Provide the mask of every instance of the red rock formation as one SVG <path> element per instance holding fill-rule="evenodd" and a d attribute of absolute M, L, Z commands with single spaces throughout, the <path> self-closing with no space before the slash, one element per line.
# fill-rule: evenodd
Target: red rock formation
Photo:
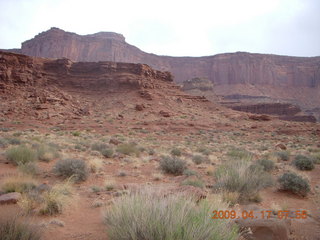
<path fill-rule="evenodd" d="M 312 109 L 316 109 L 320 104 L 320 57 L 294 57 L 260 54 L 254 54 L 239 52 L 203 57 L 176 57 L 160 56 L 146 53 L 135 47 L 127 43 L 122 35 L 108 32 L 103 32 L 82 36 L 55 28 L 49 30 L 41 33 L 32 39 L 22 43 L 21 53 L 33 56 L 55 58 L 65 57 L 75 61 L 110 61 L 140 63 L 145 63 L 156 69 L 168 71 L 172 72 L 176 82 L 180 82 L 197 77 L 206 78 L 214 83 L 214 93 L 218 95 L 227 96 L 236 94 L 268 98 L 293 103 L 298 105 L 304 110 L 309 110 L 309 113 L 315 113 Z"/>

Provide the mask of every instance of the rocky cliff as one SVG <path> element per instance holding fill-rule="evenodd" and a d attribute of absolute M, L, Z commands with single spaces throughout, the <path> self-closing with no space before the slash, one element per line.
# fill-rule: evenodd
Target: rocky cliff
<path fill-rule="evenodd" d="M 152 54 L 146 53 L 135 47 L 125 42 L 125 38 L 119 34 L 107 32 L 103 32 L 82 36 L 55 28 L 49 30 L 41 33 L 34 38 L 23 43 L 20 50 L 15 49 L 14 51 L 33 56 L 53 58 L 58 58 L 65 57 L 75 61 L 115 61 L 120 62 L 143 63 L 147 64 L 156 69 L 163 71 L 170 71 L 174 76 L 175 82 L 180 82 L 194 78 L 206 78 L 213 82 L 215 86 L 213 90 L 214 94 L 223 96 L 236 95 L 255 97 L 250 99 L 254 104 L 256 99 L 268 98 L 275 102 L 279 101 L 291 103 L 300 106 L 302 110 L 315 115 L 320 119 L 320 112 L 315 111 L 320 105 L 320 57 L 295 57 L 260 54 L 254 54 L 241 52 L 215 55 L 216 56 L 198 57 L 179 57 L 159 56 Z"/>

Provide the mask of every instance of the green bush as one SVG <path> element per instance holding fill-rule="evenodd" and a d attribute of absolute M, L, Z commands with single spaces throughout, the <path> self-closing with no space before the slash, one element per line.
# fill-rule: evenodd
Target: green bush
<path fill-rule="evenodd" d="M 232 224 L 230 220 L 224 219 L 219 219 L 211 220 L 210 213 L 215 210 L 227 209 L 227 205 L 223 202 L 217 199 L 210 201 L 203 200 L 198 204 L 189 197 L 180 195 L 170 195 L 166 197 L 161 197 L 160 194 L 149 191 L 142 191 L 138 193 L 122 196 L 115 201 L 113 206 L 106 209 L 104 213 L 104 221 L 107 225 L 108 240 L 149 240 L 153 239 L 164 240 L 205 240 L 209 239 L 220 240 L 235 240 L 239 236 L 236 225 Z"/>
<path fill-rule="evenodd" d="M 293 164 L 297 169 L 302 170 L 310 170 L 314 169 L 314 163 L 312 158 L 302 155 L 297 155 L 293 161 Z"/>
<path fill-rule="evenodd" d="M 20 145 L 20 146 L 10 148 L 6 153 L 6 156 L 8 160 L 9 161 L 16 165 L 25 164 L 29 162 L 37 161 L 36 160 L 36 154 L 34 150 L 24 145 Z"/>
<path fill-rule="evenodd" d="M 29 163 L 21 164 L 19 165 L 18 168 L 22 173 L 29 175 L 35 175 L 39 173 L 39 169 L 37 165 L 33 162 L 27 162 Z"/>
<path fill-rule="evenodd" d="M 268 159 L 259 159 L 257 162 L 258 165 L 262 166 L 263 170 L 264 170 L 268 172 L 273 170 L 275 165 L 273 161 Z"/>
<path fill-rule="evenodd" d="M 283 161 L 288 161 L 290 157 L 290 155 L 288 151 L 279 151 L 281 152 L 277 152 L 275 153 L 277 157 L 278 158 Z"/>
<path fill-rule="evenodd" d="M 55 158 L 59 157 L 59 155 L 58 151 L 55 147 L 45 144 L 37 144 L 33 147 L 36 149 L 38 159 L 41 161 L 48 162 Z"/>
<path fill-rule="evenodd" d="M 85 161 L 80 159 L 65 159 L 63 160 L 59 160 L 55 165 L 53 169 L 53 171 L 59 176 L 63 176 L 61 177 L 68 178 L 73 177 L 75 181 L 84 181 L 87 179 L 88 175 L 88 170 L 87 165 Z"/>
<path fill-rule="evenodd" d="M 264 171 L 263 171 L 262 167 L 255 167 L 250 161 L 246 160 L 235 160 L 226 163 L 222 165 L 216 170 L 215 174 L 217 181 L 215 187 L 216 190 L 231 192 L 235 192 L 239 193 L 239 200 L 240 202 L 249 200 L 255 198 L 258 194 L 261 189 L 271 186 L 273 183 L 271 175 Z"/>
<path fill-rule="evenodd" d="M 278 181 L 280 184 L 280 189 L 282 190 L 289 191 L 298 195 L 305 196 L 306 196 L 309 191 L 310 193 L 310 186 L 308 181 L 295 173 L 291 172 L 286 172 L 288 173 L 284 173 L 281 177 L 279 177 Z"/>
<path fill-rule="evenodd" d="M 25 221 L 23 222 L 18 220 L 17 218 L 9 217 L 10 218 L 6 218 L 0 219 L 0 239 L 3 240 L 40 240 L 41 236 L 40 229 L 27 223 L 29 221 Z"/>
<path fill-rule="evenodd" d="M 198 179 L 188 179 L 184 180 L 181 184 L 182 185 L 187 185 L 196 187 L 200 188 L 204 188 L 205 186 L 204 182 L 202 180 Z"/>
<path fill-rule="evenodd" d="M 234 148 L 230 150 L 227 154 L 230 158 L 235 159 L 251 159 L 253 156 L 254 155 L 250 152 L 244 149 L 236 148 Z"/>
<path fill-rule="evenodd" d="M 198 165 L 202 163 L 206 160 L 205 157 L 204 157 L 200 155 L 195 155 L 192 157 L 192 161 L 196 164 Z"/>
<path fill-rule="evenodd" d="M 170 153 L 171 153 L 172 156 L 181 156 L 182 154 L 181 150 L 177 148 L 173 148 Z"/>
<path fill-rule="evenodd" d="M 134 155 L 138 156 L 139 154 L 139 150 L 135 144 L 129 143 L 125 143 L 121 144 L 117 147 L 116 151 L 123 154 L 128 155 Z"/>
<path fill-rule="evenodd" d="M 95 151 L 99 151 L 99 152 L 103 151 L 103 150 L 108 148 L 109 146 L 105 143 L 99 142 L 95 142 L 97 143 L 93 143 L 91 146 L 91 149 Z"/>
<path fill-rule="evenodd" d="M 182 160 L 178 158 L 166 156 L 160 160 L 160 168 L 165 172 L 171 174 L 178 175 L 182 175 L 184 171 L 186 168 L 186 161 Z"/>
<path fill-rule="evenodd" d="M 105 148 L 107 149 L 103 149 L 101 152 L 102 155 L 107 158 L 112 158 L 114 154 L 114 153 L 113 149 L 109 148 Z"/>

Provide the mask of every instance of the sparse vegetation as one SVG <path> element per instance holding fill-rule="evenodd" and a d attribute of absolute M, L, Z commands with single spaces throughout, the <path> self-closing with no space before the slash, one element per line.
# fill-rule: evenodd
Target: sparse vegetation
<path fill-rule="evenodd" d="M 288 151 L 280 151 L 275 153 L 278 158 L 279 159 L 283 161 L 288 161 L 290 157 L 290 155 Z"/>
<path fill-rule="evenodd" d="M 177 175 L 182 175 L 184 171 L 186 168 L 186 163 L 185 161 L 175 157 L 173 157 L 166 156 L 162 158 L 160 162 L 160 168 L 166 173 Z"/>
<path fill-rule="evenodd" d="M 235 159 L 251 159 L 253 155 L 252 153 L 244 149 L 236 148 L 234 148 L 230 150 L 227 154 L 230 158 Z"/>
<path fill-rule="evenodd" d="M 200 188 L 204 188 L 205 186 L 204 182 L 202 180 L 198 179 L 188 179 L 184 180 L 181 184 L 182 185 L 187 185 L 196 187 Z"/>
<path fill-rule="evenodd" d="M 197 165 L 198 165 L 202 163 L 206 160 L 203 156 L 199 155 L 195 155 L 192 157 L 192 161 Z"/>
<path fill-rule="evenodd" d="M 25 164 L 29 162 L 33 162 L 36 161 L 36 154 L 34 150 L 29 147 L 24 145 L 20 145 L 20 146 L 10 148 L 6 153 L 6 156 L 9 161 L 16 165 Z"/>
<path fill-rule="evenodd" d="M 312 159 L 312 158 L 302 155 L 297 155 L 293 161 L 293 164 L 297 169 L 302 170 L 310 170 L 314 169 L 314 163 Z"/>
<path fill-rule="evenodd" d="M 238 235 L 236 226 L 231 224 L 229 220 L 221 219 L 216 219 L 213 225 L 211 217 L 207 216 L 214 210 L 227 209 L 227 205 L 218 199 L 211 201 L 201 201 L 198 205 L 189 197 L 178 195 L 169 195 L 165 199 L 150 190 L 123 196 L 117 199 L 112 207 L 106 209 L 104 213 L 104 220 L 108 227 L 108 239 L 112 240 L 149 239 L 174 240 L 208 239 L 223 240 L 230 240 L 237 239 Z"/>
<path fill-rule="evenodd" d="M 88 175 L 88 170 L 87 165 L 85 161 L 81 159 L 66 159 L 62 160 L 59 160 L 55 165 L 53 169 L 54 172 L 59 176 L 61 176 L 65 178 L 69 178 L 71 177 L 76 181 L 84 181 L 87 179 Z"/>
<path fill-rule="evenodd" d="M 41 161 L 48 162 L 55 158 L 59 157 L 59 154 L 56 148 L 52 146 L 45 144 L 36 144 L 35 147 L 38 159 Z"/>
<path fill-rule="evenodd" d="M 247 160 L 234 160 L 226 163 L 220 166 L 215 173 L 217 181 L 215 189 L 230 192 L 235 192 L 239 193 L 239 202 L 247 201 L 256 197 L 261 189 L 272 185 L 273 181 L 270 175 L 264 171 L 263 171 L 261 167 L 251 167 L 253 166 L 251 162 Z"/>
<path fill-rule="evenodd" d="M 308 180 L 300 176 L 295 173 L 291 172 L 286 172 L 288 173 L 284 173 L 278 180 L 278 181 L 280 184 L 280 190 L 282 190 L 289 191 L 298 195 L 305 196 L 306 196 L 309 191 L 310 193 L 310 186 Z"/>
<path fill-rule="evenodd" d="M 30 224 L 24 218 L 24 221 L 20 220 L 16 217 L 8 217 L 6 218 L 1 218 L 0 221 L 0 239 L 3 240 L 40 240 L 41 238 L 41 234 L 40 229 L 35 226 Z"/>
<path fill-rule="evenodd" d="M 123 154 L 128 155 L 134 155 L 138 156 L 140 152 L 139 151 L 139 150 L 135 144 L 129 143 L 122 143 L 124 144 L 120 144 L 117 148 L 116 151 Z"/>
<path fill-rule="evenodd" d="M 257 162 L 258 165 L 262 166 L 263 170 L 269 172 L 273 170 L 275 165 L 273 161 L 268 159 L 259 159 Z"/>
<path fill-rule="evenodd" d="M 18 192 L 23 193 L 28 192 L 36 188 L 37 184 L 37 181 L 34 179 L 28 176 L 18 175 L 20 176 L 9 177 L 3 180 L 1 185 L 1 189 L 5 192 L 7 193 L 10 192 Z"/>
<path fill-rule="evenodd" d="M 37 165 L 35 164 L 37 163 L 31 162 L 27 162 L 29 163 L 21 164 L 18 166 L 19 170 L 20 171 L 24 174 L 33 176 L 39 173 L 39 169 Z"/>
<path fill-rule="evenodd" d="M 114 154 L 114 152 L 112 148 L 106 148 L 102 150 L 101 153 L 104 157 L 108 158 L 112 158 Z"/>
<path fill-rule="evenodd" d="M 173 148 L 170 153 L 171 153 L 172 156 L 181 156 L 182 154 L 181 150 L 177 148 Z"/>

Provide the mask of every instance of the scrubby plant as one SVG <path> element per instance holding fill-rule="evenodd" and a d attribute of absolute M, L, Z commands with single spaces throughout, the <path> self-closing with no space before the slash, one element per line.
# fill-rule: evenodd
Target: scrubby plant
<path fill-rule="evenodd" d="M 7 140 L 7 139 L 0 137 L 0 147 L 5 147 L 9 144 Z"/>
<path fill-rule="evenodd" d="M 19 164 L 18 168 L 20 172 L 24 173 L 22 174 L 30 175 L 32 176 L 37 174 L 39 173 L 39 169 L 35 162 L 30 162 L 23 164 Z"/>
<path fill-rule="evenodd" d="M 39 211 L 42 214 L 49 215 L 53 215 L 61 213 L 65 207 L 65 206 L 69 205 L 72 198 L 73 192 L 72 186 L 70 181 L 66 181 L 66 182 L 59 184 L 54 185 L 50 190 L 46 191 L 42 194 L 42 200 L 41 207 Z"/>
<path fill-rule="evenodd" d="M 88 170 L 87 165 L 85 161 L 81 159 L 66 159 L 62 160 L 59 160 L 55 165 L 53 169 L 54 172 L 59 176 L 61 176 L 65 178 L 69 178 L 71 177 L 76 181 L 84 181 L 87 179 L 88 175 Z"/>
<path fill-rule="evenodd" d="M 112 206 L 107 208 L 104 212 L 104 221 L 107 225 L 108 240 L 129 240 L 134 239 L 145 240 L 150 239 L 173 240 L 191 240 L 195 239 L 200 240 L 212 239 L 219 240 L 232 240 L 237 239 L 239 235 L 237 229 L 236 225 L 232 224 L 230 220 L 224 219 L 215 219 L 213 224 L 212 220 L 208 214 L 215 210 L 222 210 L 227 208 L 227 205 L 219 199 L 215 199 L 211 201 L 204 200 L 197 203 L 190 197 L 179 195 L 171 195 L 164 197 L 151 190 L 146 190 L 128 195 L 124 195 L 117 199 Z"/>
<path fill-rule="evenodd" d="M 29 222 L 25 218 L 24 221 L 20 220 L 19 221 L 17 217 L 7 217 L 5 218 L 1 217 L 0 222 L 0 239 L 3 240 L 38 240 L 42 239 L 40 229 L 37 227 L 28 223 Z"/>
<path fill-rule="evenodd" d="M 101 152 L 102 151 L 105 149 L 107 149 L 109 146 L 105 143 L 100 142 L 96 142 L 92 144 L 91 147 L 92 150 Z"/>
<path fill-rule="evenodd" d="M 45 144 L 37 144 L 33 147 L 36 149 L 37 156 L 40 161 L 48 162 L 55 158 L 59 157 L 59 155 L 58 151 L 55 147 Z"/>
<path fill-rule="evenodd" d="M 227 154 L 230 158 L 235 159 L 251 159 L 253 156 L 254 155 L 250 152 L 244 149 L 238 148 L 232 148 Z"/>
<path fill-rule="evenodd" d="M 288 161 L 290 157 L 290 155 L 288 151 L 278 151 L 280 152 L 276 152 L 275 154 L 277 157 L 279 159 L 283 161 Z"/>
<path fill-rule="evenodd" d="M 202 163 L 206 160 L 205 157 L 204 157 L 200 155 L 195 155 L 192 157 L 192 161 L 196 164 L 198 165 Z"/>
<path fill-rule="evenodd" d="M 211 154 L 211 153 L 210 149 L 209 149 L 205 147 L 201 147 L 197 149 L 197 152 L 199 152 L 207 156 Z"/>
<path fill-rule="evenodd" d="M 186 169 L 183 171 L 183 175 L 188 176 L 196 176 L 199 174 L 195 171 L 190 169 Z"/>
<path fill-rule="evenodd" d="M 170 153 L 171 153 L 172 156 L 181 156 L 182 154 L 181 150 L 177 148 L 173 148 Z"/>
<path fill-rule="evenodd" d="M 186 168 L 186 161 L 182 160 L 178 158 L 174 157 L 164 156 L 160 161 L 160 168 L 166 173 L 177 175 L 182 175 L 184 171 Z"/>
<path fill-rule="evenodd" d="M 184 180 L 181 184 L 182 185 L 187 185 L 200 188 L 204 188 L 205 186 L 204 182 L 202 180 L 198 179 L 188 179 Z"/>
<path fill-rule="evenodd" d="M 25 163 L 36 161 L 36 154 L 34 150 L 29 147 L 24 145 L 20 145 L 20 146 L 10 148 L 6 153 L 6 158 L 11 162 L 16 165 L 23 164 L 27 164 Z"/>
<path fill-rule="evenodd" d="M 320 164 L 320 153 L 317 153 L 312 156 L 312 157 L 314 164 Z"/>
<path fill-rule="evenodd" d="M 278 180 L 278 181 L 280 184 L 280 190 L 290 191 L 291 192 L 298 195 L 305 196 L 306 196 L 309 191 L 310 193 L 310 186 L 308 180 L 304 178 L 293 172 L 287 172 L 280 176 Z"/>
<path fill-rule="evenodd" d="M 103 165 L 103 161 L 100 159 L 96 158 L 89 161 L 89 168 L 91 172 L 96 173 L 102 170 Z"/>
<path fill-rule="evenodd" d="M 216 170 L 215 175 L 217 181 L 215 187 L 216 190 L 231 192 L 239 192 L 239 202 L 248 201 L 256 197 L 261 189 L 265 188 L 272 185 L 273 181 L 271 175 L 266 172 L 260 167 L 253 166 L 251 162 L 247 160 L 233 160 L 235 161 L 230 161 L 222 165 Z"/>
<path fill-rule="evenodd" d="M 114 152 L 112 148 L 106 148 L 102 150 L 101 153 L 104 157 L 108 158 L 112 158 L 114 154 Z"/>
<path fill-rule="evenodd" d="M 262 166 L 263 170 L 267 171 L 268 172 L 273 170 L 275 166 L 275 164 L 272 160 L 266 159 L 259 159 L 257 162 L 258 165 Z"/>
<path fill-rule="evenodd" d="M 312 158 L 302 155 L 297 155 L 292 162 L 295 167 L 300 170 L 310 170 L 314 169 L 314 163 L 312 159 Z"/>
<path fill-rule="evenodd" d="M 138 156 L 140 152 L 139 151 L 139 150 L 135 144 L 131 143 L 125 143 L 118 145 L 118 146 L 116 150 L 117 152 L 127 155 L 134 155 Z"/>
<path fill-rule="evenodd" d="M 9 192 L 19 192 L 21 193 L 28 192 L 36 188 L 37 184 L 37 181 L 29 176 L 17 175 L 19 176 L 9 177 L 3 180 L 1 184 L 1 188 L 4 192 L 8 193 Z"/>

